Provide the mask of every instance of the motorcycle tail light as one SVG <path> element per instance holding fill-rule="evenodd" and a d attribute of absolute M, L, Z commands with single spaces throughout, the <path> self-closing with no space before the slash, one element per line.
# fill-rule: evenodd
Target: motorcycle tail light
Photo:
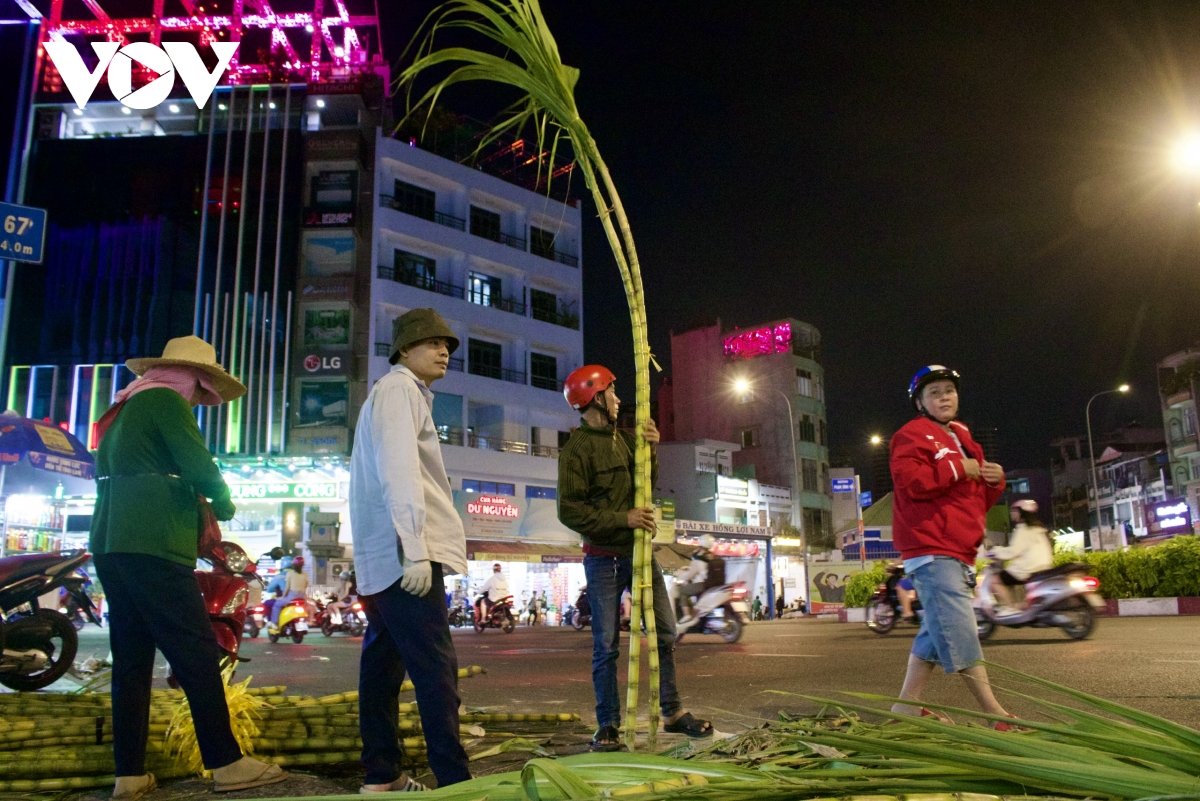
<path fill-rule="evenodd" d="M 886 591 L 887 589 L 887 584 L 885 583 L 883 584 L 878 585 L 877 590 L 882 591 Z"/>
<path fill-rule="evenodd" d="M 265 612 L 265 607 L 260 605 L 255 607 L 253 611 L 256 613 L 260 614 L 264 614 Z"/>
<path fill-rule="evenodd" d="M 362 607 L 361 603 L 353 603 L 351 608 L 355 611 L 361 611 Z"/>
<path fill-rule="evenodd" d="M 1090 590 L 1094 591 L 1098 590 L 1100 583 L 1098 579 L 1094 577 L 1090 576 L 1086 576 L 1083 580 L 1084 583 Z"/>

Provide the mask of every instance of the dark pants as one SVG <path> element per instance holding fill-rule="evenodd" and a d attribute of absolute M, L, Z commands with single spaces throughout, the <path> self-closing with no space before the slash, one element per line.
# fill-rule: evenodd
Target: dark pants
<path fill-rule="evenodd" d="M 619 726 L 621 703 L 617 678 L 622 594 L 626 588 L 631 588 L 632 559 L 600 556 L 589 554 L 583 557 L 588 595 L 592 611 L 593 651 L 593 678 L 598 726 Z M 658 644 L 660 668 L 660 706 L 663 717 L 670 717 L 678 713 L 682 707 L 677 688 L 674 657 L 675 619 L 660 568 L 655 561 L 653 567 L 654 612 Z"/>
<path fill-rule="evenodd" d="M 110 644 L 113 656 L 112 682 L 113 744 L 116 777 L 144 775 L 155 649 L 162 651 L 187 696 L 204 765 L 209 769 L 224 767 L 243 757 L 232 732 L 219 665 L 220 651 L 192 568 L 153 556 L 134 553 L 97 554 L 93 560 L 104 591 L 110 614 Z"/>
<path fill-rule="evenodd" d="M 387 784 L 399 778 L 402 755 L 398 719 L 399 691 L 407 669 L 413 683 L 431 767 L 441 788 L 470 779 L 469 761 L 459 739 L 459 697 L 457 687 L 458 663 L 448 624 L 441 564 L 433 563 L 432 588 L 423 598 L 404 591 L 398 581 L 380 593 L 361 597 L 368 622 L 360 661 L 359 710 L 366 784 Z"/>

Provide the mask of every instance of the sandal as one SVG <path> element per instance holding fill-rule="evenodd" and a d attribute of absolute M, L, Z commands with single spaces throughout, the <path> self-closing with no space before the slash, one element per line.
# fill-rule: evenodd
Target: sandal
<path fill-rule="evenodd" d="M 1018 733 L 1031 731 L 1031 729 L 1003 721 L 997 721 L 991 726 L 995 731 L 1002 732 L 1009 732 Z M 1006 713 L 1007 718 L 1016 719 L 1016 716 L 1010 713 Z"/>
<path fill-rule="evenodd" d="M 946 715 L 921 707 L 920 710 L 920 717 L 926 717 L 931 716 L 936 718 L 940 722 L 947 725 L 954 725 L 954 721 Z M 892 718 L 886 723 L 894 724 L 903 722 L 902 716 L 899 718 Z"/>
<path fill-rule="evenodd" d="M 121 793 L 114 793 L 112 796 L 113 801 L 137 801 L 157 789 L 156 777 L 151 773 L 146 774 L 147 780 L 142 786 L 133 792 Z"/>
<path fill-rule="evenodd" d="M 596 730 L 589 745 L 590 750 L 594 752 L 612 752 L 621 750 L 622 746 L 620 737 L 620 733 L 616 727 L 609 725 Z"/>
<path fill-rule="evenodd" d="M 262 771 L 254 778 L 224 784 L 214 783 L 213 792 L 227 792 L 250 789 L 281 782 L 289 778 L 290 774 L 277 765 L 271 764 L 265 764 Z"/>
<path fill-rule="evenodd" d="M 430 791 L 430 788 L 406 775 L 402 776 L 388 785 L 386 785 L 387 789 L 373 789 L 374 785 L 370 786 L 366 785 L 360 786 L 359 794 L 376 794 L 398 792 L 425 792 Z"/>
<path fill-rule="evenodd" d="M 673 723 L 664 725 L 664 730 L 669 733 L 678 733 L 683 734 L 690 738 L 704 738 L 713 735 L 713 727 L 709 721 L 697 719 L 690 712 L 686 712 Z"/>

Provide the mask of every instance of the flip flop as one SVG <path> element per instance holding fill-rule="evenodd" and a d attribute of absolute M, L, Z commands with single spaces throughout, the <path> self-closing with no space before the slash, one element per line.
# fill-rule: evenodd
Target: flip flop
<path fill-rule="evenodd" d="M 596 730 L 589 745 L 590 750 L 594 752 L 613 752 L 621 750 L 622 746 L 620 739 L 620 733 L 616 727 L 609 725 Z"/>
<path fill-rule="evenodd" d="M 954 721 L 946 715 L 938 713 L 923 707 L 920 707 L 920 717 L 926 717 L 931 716 L 937 718 L 939 722 L 949 725 L 954 725 Z M 903 717 L 897 718 L 893 718 L 886 722 L 889 724 L 895 724 L 903 722 Z"/>
<path fill-rule="evenodd" d="M 255 788 L 281 782 L 289 778 L 290 774 L 275 764 L 266 764 L 259 776 L 251 780 L 229 784 L 214 784 L 213 792 L 228 792 Z"/>
<path fill-rule="evenodd" d="M 690 712 L 686 712 L 673 723 L 664 725 L 664 731 L 671 733 L 679 733 L 695 739 L 710 737 L 713 733 L 711 722 L 695 718 Z"/>
<path fill-rule="evenodd" d="M 1018 733 L 1031 731 L 1031 729 L 1014 724 L 1008 723 L 1004 721 L 997 721 L 990 727 L 999 732 L 1009 732 Z M 1006 713 L 1007 718 L 1016 719 L 1017 716 L 1010 713 Z"/>
<path fill-rule="evenodd" d="M 142 787 L 132 793 L 116 794 L 112 796 L 113 801 L 137 801 L 157 789 L 156 777 L 152 773 L 146 774 L 150 780 Z"/>

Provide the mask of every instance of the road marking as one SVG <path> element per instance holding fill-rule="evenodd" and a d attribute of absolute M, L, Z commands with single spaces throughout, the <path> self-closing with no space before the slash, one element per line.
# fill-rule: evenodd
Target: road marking
<path fill-rule="evenodd" d="M 747 656 L 778 657 L 809 658 L 821 658 L 825 655 L 795 654 L 760 653 L 748 653 Z"/>
<path fill-rule="evenodd" d="M 536 648 L 526 648 L 522 649 L 499 650 L 496 655 L 516 655 L 546 653 L 561 652 L 572 652 L 577 649 Z"/>
<path fill-rule="evenodd" d="M 1179 663 L 1196 664 L 1200 664 L 1200 660 L 1188 660 L 1184 659 L 1174 660 L 1166 660 L 1161 659 L 1153 661 L 1163 663 Z"/>

